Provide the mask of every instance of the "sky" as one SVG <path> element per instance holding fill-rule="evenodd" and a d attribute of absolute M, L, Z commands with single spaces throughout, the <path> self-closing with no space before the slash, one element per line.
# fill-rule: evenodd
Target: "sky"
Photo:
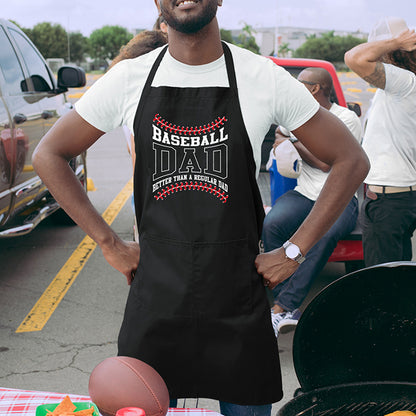
<path fill-rule="evenodd" d="M 403 17 L 411 28 L 416 28 L 416 0 L 223 0 L 223 5 L 218 12 L 218 18 L 221 29 L 241 29 L 246 23 L 254 28 L 265 27 L 290 26 L 334 30 L 369 32 L 376 21 L 385 16 Z M 93 30 L 98 29 L 106 25 L 120 25 L 130 30 L 139 29 L 151 29 L 158 14 L 153 0 L 73 0 L 68 2 L 60 0 L 4 0 L 0 9 L 2 18 L 14 20 L 22 27 L 31 28 L 38 23 L 43 22 L 59 23 L 69 32 L 80 32 L 85 36 L 89 36 Z"/>

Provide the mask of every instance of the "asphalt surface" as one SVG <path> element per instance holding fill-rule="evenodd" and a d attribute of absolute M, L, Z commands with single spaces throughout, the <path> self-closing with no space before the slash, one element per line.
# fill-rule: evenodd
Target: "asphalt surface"
<path fill-rule="evenodd" d="M 57 225 L 49 218 L 29 235 L 0 241 L 0 387 L 80 394 L 88 394 L 88 383 L 89 375 L 95 366 L 104 359 L 117 353 L 116 343 L 128 290 L 124 277 L 106 263 L 99 249 L 92 247 L 88 258 L 78 250 L 85 235 L 78 227 Z M 124 138 L 119 129 L 105 136 L 88 151 L 88 177 L 92 179 L 96 189 L 88 194 L 99 212 L 103 213 L 113 202 L 129 181 L 132 174 L 131 163 Z M 284 399 L 273 407 L 273 414 L 285 403 L 292 399 L 295 391 L 299 386 L 292 359 L 292 349 L 293 333 L 279 335 L 278 341 L 284 385 Z M 329 283 L 344 275 L 344 264 L 328 264 L 317 278 L 311 291 L 303 306 L 307 305 L 316 293 Z M 124 239 L 133 239 L 133 216 L 129 199 L 116 215 L 112 226 Z M 345 92 L 348 100 L 361 102 L 364 112 L 372 95 L 365 85 L 349 83 L 361 80 L 345 75 Z M 65 293 L 59 301 L 49 294 L 48 302 L 43 304 L 49 285 L 54 282 L 70 259 L 76 263 L 70 263 L 68 282 L 64 282 Z M 198 405 L 195 400 L 186 400 L 185 407 L 203 407 L 218 411 L 217 401 L 200 399 Z M 44 305 L 39 314 L 31 313 L 39 302 Z M 30 321 L 36 329 L 27 330 Z M 60 291 L 55 289 L 53 295 Z"/>

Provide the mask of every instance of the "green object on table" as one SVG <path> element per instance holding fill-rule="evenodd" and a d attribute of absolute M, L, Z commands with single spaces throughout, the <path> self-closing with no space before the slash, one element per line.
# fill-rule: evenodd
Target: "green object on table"
<path fill-rule="evenodd" d="M 92 407 L 94 407 L 94 411 L 92 415 L 95 416 L 100 416 L 99 410 L 95 404 L 91 402 L 73 402 L 73 403 L 76 407 L 75 412 L 88 409 Z M 36 412 L 35 416 L 46 416 L 50 413 L 46 411 L 48 410 L 51 412 L 61 403 L 50 403 L 52 404 L 47 404 L 41 405 L 36 408 Z"/>

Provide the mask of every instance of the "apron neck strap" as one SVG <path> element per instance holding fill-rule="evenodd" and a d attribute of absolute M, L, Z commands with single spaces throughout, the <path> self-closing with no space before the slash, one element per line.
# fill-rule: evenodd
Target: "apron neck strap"
<path fill-rule="evenodd" d="M 237 90 L 237 86 L 234 63 L 230 49 L 226 43 L 222 41 L 222 44 L 224 53 L 227 72 L 229 83 L 230 88 L 235 91 Z"/>
<path fill-rule="evenodd" d="M 158 56 L 152 67 L 148 77 L 145 84 L 142 95 L 147 95 L 151 87 L 154 77 L 159 66 L 168 48 L 167 44 L 162 50 Z"/>
<path fill-rule="evenodd" d="M 237 85 L 235 71 L 234 63 L 233 61 L 231 52 L 228 46 L 225 42 L 222 42 L 222 45 L 225 59 L 226 67 L 229 83 L 230 88 L 235 91 L 237 90 Z M 156 73 L 159 66 L 162 60 L 168 49 L 168 44 L 162 50 L 158 56 L 152 67 L 148 77 L 144 88 L 143 93 L 147 93 L 151 86 Z"/>

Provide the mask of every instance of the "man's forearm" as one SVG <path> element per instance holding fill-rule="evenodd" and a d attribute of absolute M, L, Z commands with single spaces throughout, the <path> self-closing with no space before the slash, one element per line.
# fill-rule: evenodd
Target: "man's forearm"
<path fill-rule="evenodd" d="M 34 156 L 33 163 L 35 169 L 46 185 L 48 189 L 60 205 L 75 222 L 99 245 L 111 244 L 112 240 L 117 238 L 115 234 L 112 230 L 93 206 L 79 181 L 65 159 L 42 151 L 37 151 Z"/>

